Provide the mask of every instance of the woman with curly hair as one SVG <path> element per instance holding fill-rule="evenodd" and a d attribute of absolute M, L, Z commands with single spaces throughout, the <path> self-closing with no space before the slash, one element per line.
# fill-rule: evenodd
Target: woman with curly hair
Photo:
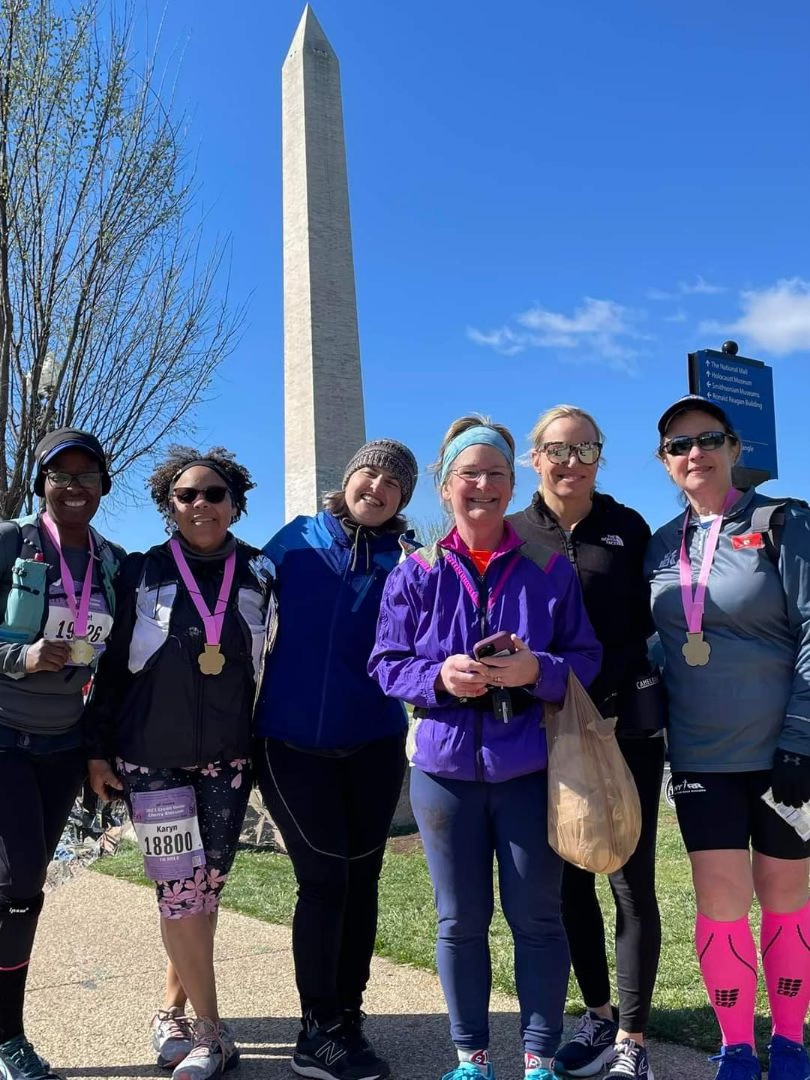
<path fill-rule="evenodd" d="M 188 447 L 171 447 L 169 457 L 150 477 L 151 494 L 171 533 L 169 541 L 125 558 L 116 588 L 119 614 L 99 670 L 86 721 L 91 786 L 103 800 L 112 790 L 124 792 L 144 857 L 146 873 L 156 884 L 162 938 L 170 961 L 164 1006 L 152 1022 L 152 1041 L 161 1067 L 174 1069 L 173 1080 L 205 1080 L 238 1063 L 233 1034 L 219 1016 L 213 958 L 213 943 L 219 898 L 232 864 L 251 785 L 250 754 L 252 707 L 268 622 L 275 610 L 269 564 L 258 550 L 234 538 L 229 528 L 246 510 L 246 492 L 254 486 L 248 471 L 219 446 L 203 455 Z M 193 1023 L 184 1014 L 187 997 L 197 1014 Z"/>

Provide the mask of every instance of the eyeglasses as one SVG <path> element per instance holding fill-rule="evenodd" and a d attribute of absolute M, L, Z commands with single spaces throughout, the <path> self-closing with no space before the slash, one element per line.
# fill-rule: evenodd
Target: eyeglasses
<path fill-rule="evenodd" d="M 46 470 L 46 475 L 51 484 L 57 488 L 67 488 L 74 482 L 78 485 L 87 489 L 97 488 L 101 485 L 102 475 L 100 471 L 85 472 L 77 474 L 59 471 Z"/>
<path fill-rule="evenodd" d="M 560 442 L 550 442 L 542 444 L 535 448 L 541 452 L 545 452 L 549 459 L 557 464 L 567 463 L 570 459 L 571 454 L 575 453 L 580 463 L 589 465 L 598 462 L 601 454 L 603 444 L 597 441 L 588 441 L 575 444 Z"/>
<path fill-rule="evenodd" d="M 203 488 L 185 487 L 175 487 L 171 493 L 177 501 L 182 504 L 187 505 L 192 504 L 200 495 L 207 503 L 214 504 L 222 503 L 230 491 L 226 486 L 214 485 Z"/>
<path fill-rule="evenodd" d="M 489 482 L 498 485 L 508 483 L 511 479 L 511 475 L 507 470 L 496 469 L 492 470 L 468 468 L 452 469 L 449 471 L 466 483 L 475 484 L 483 477 Z"/>
<path fill-rule="evenodd" d="M 670 456 L 685 456 L 691 451 L 692 447 L 697 446 L 703 451 L 714 451 L 723 446 L 726 441 L 737 442 L 736 438 L 731 434 L 720 431 L 707 431 L 693 437 L 687 436 L 677 436 L 662 443 L 662 449 Z"/>

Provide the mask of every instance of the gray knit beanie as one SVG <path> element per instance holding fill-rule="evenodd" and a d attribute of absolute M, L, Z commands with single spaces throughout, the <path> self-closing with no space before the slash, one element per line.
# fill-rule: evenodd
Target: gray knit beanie
<path fill-rule="evenodd" d="M 408 447 L 398 441 L 390 439 L 377 439 L 365 443 L 350 460 L 345 470 L 342 482 L 342 487 L 344 491 L 351 475 L 361 468 L 368 467 L 383 469 L 389 472 L 399 481 L 402 495 L 398 509 L 402 510 L 411 499 L 417 478 L 418 470 L 416 459 Z"/>

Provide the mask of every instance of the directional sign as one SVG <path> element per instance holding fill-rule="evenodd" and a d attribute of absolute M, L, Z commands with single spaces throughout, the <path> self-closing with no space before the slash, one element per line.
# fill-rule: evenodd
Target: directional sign
<path fill-rule="evenodd" d="M 689 355 L 689 372 L 690 392 L 702 395 L 723 408 L 742 442 L 741 463 L 745 470 L 756 475 L 755 484 L 778 476 L 772 369 L 760 361 L 711 350 L 702 350 Z"/>

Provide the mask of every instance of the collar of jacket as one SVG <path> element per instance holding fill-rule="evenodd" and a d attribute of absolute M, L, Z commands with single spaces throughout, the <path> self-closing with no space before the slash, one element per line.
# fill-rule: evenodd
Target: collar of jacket
<path fill-rule="evenodd" d="M 532 496 L 531 509 L 536 514 L 539 524 L 545 528 L 554 529 L 560 528 L 559 521 L 556 515 L 547 505 L 539 489 Z M 597 491 L 592 496 L 592 508 L 582 521 L 597 520 L 609 507 L 614 501 L 612 497 Z"/>
<path fill-rule="evenodd" d="M 525 543 L 508 521 L 504 519 L 504 533 L 498 546 L 493 552 L 492 558 L 518 549 Z M 438 546 L 457 553 L 468 555 L 469 549 L 458 533 L 455 524 L 450 531 L 438 542 Z"/>
<path fill-rule="evenodd" d="M 737 520 L 745 515 L 749 509 L 750 505 L 757 493 L 757 489 L 753 487 L 743 491 L 741 495 L 728 511 L 723 515 L 725 520 Z M 679 536 L 683 531 L 683 519 L 684 515 L 682 512 L 678 525 L 677 532 Z M 697 518 L 693 511 L 690 516 L 690 527 L 695 525 Z"/>

